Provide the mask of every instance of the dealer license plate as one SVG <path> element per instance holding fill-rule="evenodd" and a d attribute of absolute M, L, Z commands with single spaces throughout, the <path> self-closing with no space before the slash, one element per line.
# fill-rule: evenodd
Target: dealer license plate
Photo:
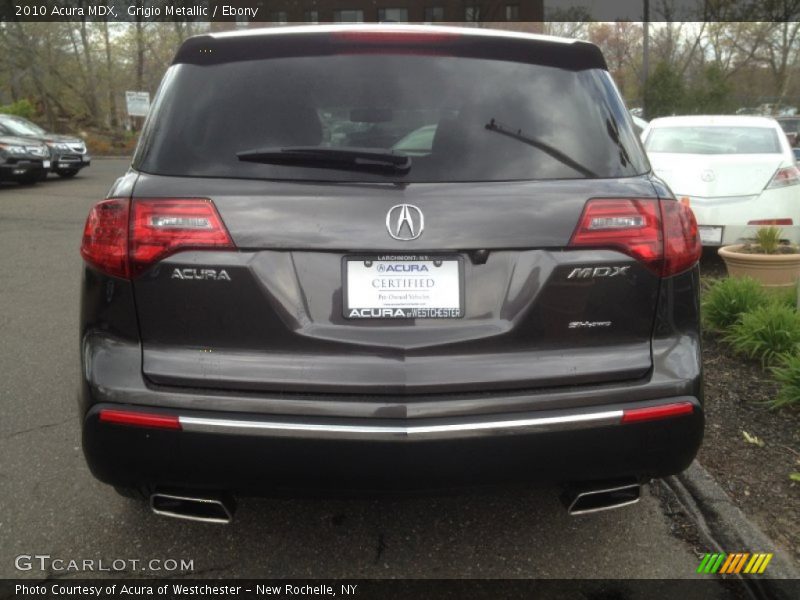
<path fill-rule="evenodd" d="M 386 255 L 369 257 L 346 257 L 343 264 L 344 316 L 349 319 L 370 318 L 459 318 L 464 316 L 463 308 L 464 298 L 463 258 L 455 256 Z"/>
<path fill-rule="evenodd" d="M 722 241 L 723 231 L 723 227 L 719 226 L 698 226 L 699 234 L 703 245 L 720 245 Z"/>

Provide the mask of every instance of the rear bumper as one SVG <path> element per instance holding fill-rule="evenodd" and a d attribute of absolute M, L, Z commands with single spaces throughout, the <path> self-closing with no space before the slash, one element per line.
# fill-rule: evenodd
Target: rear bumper
<path fill-rule="evenodd" d="M 93 474 L 102 481 L 124 487 L 156 486 L 261 491 L 285 488 L 378 489 L 409 489 L 533 480 L 568 481 L 629 477 L 644 479 L 674 474 L 689 466 L 702 441 L 704 417 L 699 401 L 691 396 L 669 398 L 588 408 L 441 419 L 339 419 L 286 417 L 99 404 L 93 406 L 85 417 L 83 435 L 84 451 Z M 101 411 L 120 410 L 177 417 L 182 429 L 170 430 L 101 421 Z M 664 405 L 670 403 L 689 403 L 692 412 L 651 421 L 623 423 L 623 411 Z"/>

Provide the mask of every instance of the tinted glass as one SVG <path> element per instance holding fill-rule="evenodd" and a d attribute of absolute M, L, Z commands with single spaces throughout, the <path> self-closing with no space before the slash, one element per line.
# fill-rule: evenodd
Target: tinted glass
<path fill-rule="evenodd" d="M 659 127 L 652 129 L 646 141 L 645 146 L 648 152 L 695 154 L 762 154 L 783 153 L 775 129 L 762 127 L 728 127 L 722 126 L 686 127 Z"/>
<path fill-rule="evenodd" d="M 348 54 L 247 61 L 205 66 L 182 64 L 171 67 L 155 102 L 134 163 L 141 171 L 167 175 L 303 180 L 443 182 L 448 181 L 483 181 L 633 176 L 648 171 L 648 165 L 617 92 L 606 71 L 597 69 L 577 71 L 517 62 L 438 56 Z M 305 166 L 247 163 L 237 160 L 237 152 L 287 146 L 380 148 L 413 157 L 409 173 L 371 173 Z"/>
<path fill-rule="evenodd" d="M 0 123 L 14 135 L 33 136 L 43 135 L 45 131 L 29 121 L 19 118 L 0 118 Z"/>

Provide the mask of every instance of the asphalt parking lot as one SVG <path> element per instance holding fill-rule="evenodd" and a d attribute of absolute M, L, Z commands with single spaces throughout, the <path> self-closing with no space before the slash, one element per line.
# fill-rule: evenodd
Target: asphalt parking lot
<path fill-rule="evenodd" d="M 699 560 L 693 548 L 670 533 L 671 521 L 648 489 L 639 505 L 585 517 L 569 517 L 559 503 L 555 487 L 516 488 L 447 495 L 322 499 L 242 499 L 235 522 L 226 527 L 163 519 L 91 478 L 81 454 L 76 399 L 78 363 L 78 296 L 81 260 L 78 251 L 84 220 L 92 203 L 104 197 L 115 178 L 126 170 L 127 160 L 98 160 L 73 180 L 51 179 L 35 186 L 0 185 L 0 192 L 0 482 L 0 577 L 85 576 L 93 573 L 82 573 L 15 569 L 15 557 L 43 553 L 62 560 L 104 560 L 106 565 L 116 559 L 193 561 L 192 575 L 203 577 L 279 577 L 596 578 L 692 578 Z M 127 568 L 120 575 L 166 576 L 170 572 Z"/>

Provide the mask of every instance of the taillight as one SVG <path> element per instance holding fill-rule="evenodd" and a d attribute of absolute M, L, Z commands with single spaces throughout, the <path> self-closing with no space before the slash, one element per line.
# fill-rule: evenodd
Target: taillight
<path fill-rule="evenodd" d="M 593 199 L 586 204 L 578 226 L 573 234 L 569 246 L 574 247 L 592 247 L 617 249 L 639 260 L 655 271 L 660 273 L 662 258 L 662 243 L 657 201 L 632 199 Z"/>
<path fill-rule="evenodd" d="M 800 183 L 800 171 L 795 165 L 778 169 L 765 189 L 771 189 L 780 188 L 793 185 Z"/>
<path fill-rule="evenodd" d="M 616 249 L 635 258 L 660 276 L 674 275 L 687 269 L 699 260 L 702 248 L 695 219 L 690 209 L 681 203 L 669 200 L 661 202 L 656 199 L 592 199 L 587 202 L 578 225 L 569 243 L 569 247 L 588 247 Z"/>
<path fill-rule="evenodd" d="M 114 199 L 100 202 L 92 209 L 86 223 L 81 250 L 81 254 L 85 260 L 103 272 L 122 278 L 134 277 L 158 261 L 180 250 L 199 249 L 235 249 L 234 244 L 213 203 L 207 199 Z"/>
<path fill-rule="evenodd" d="M 128 258 L 128 241 L 129 199 L 111 199 L 99 202 L 91 209 L 85 225 L 80 252 L 85 261 L 102 271 L 114 276 L 125 278 L 129 277 Z"/>
<path fill-rule="evenodd" d="M 685 271 L 694 265 L 700 258 L 702 251 L 702 246 L 695 217 L 692 211 L 689 207 L 678 202 L 666 200 L 660 202 L 662 216 L 664 236 L 664 259 L 662 273 L 664 277 L 674 275 Z"/>
<path fill-rule="evenodd" d="M 213 203 L 207 199 L 134 199 L 132 203 L 130 231 L 130 261 L 131 275 L 136 276 L 154 263 L 180 250 L 197 249 L 234 249 L 235 247 Z"/>

